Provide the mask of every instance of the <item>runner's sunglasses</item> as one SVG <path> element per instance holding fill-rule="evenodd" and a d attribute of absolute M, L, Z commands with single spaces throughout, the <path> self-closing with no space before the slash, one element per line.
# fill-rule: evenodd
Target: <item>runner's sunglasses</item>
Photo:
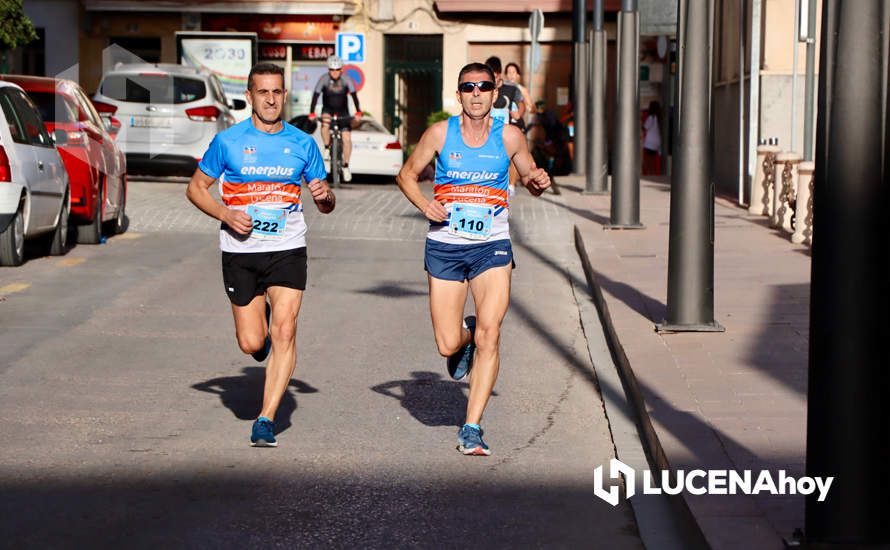
<path fill-rule="evenodd" d="M 481 92 L 487 92 L 495 90 L 495 83 L 491 81 L 480 81 L 478 82 L 463 82 L 458 85 L 458 91 L 465 93 L 472 93 L 477 86 Z"/>

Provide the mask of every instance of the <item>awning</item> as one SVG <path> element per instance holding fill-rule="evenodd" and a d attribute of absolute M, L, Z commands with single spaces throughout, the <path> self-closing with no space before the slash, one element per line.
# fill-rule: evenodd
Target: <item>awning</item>
<path fill-rule="evenodd" d="M 442 13 L 455 13 L 459 12 L 468 13 L 530 13 L 535 9 L 539 9 L 545 13 L 571 13 L 573 9 L 573 0 L 488 0 L 484 3 L 477 0 L 436 0 L 435 4 L 438 11 Z M 621 10 L 621 0 L 604 0 L 604 12 L 616 12 Z M 593 0 L 587 0 L 587 9 L 591 10 L 593 6 Z"/>
<path fill-rule="evenodd" d="M 85 0 L 84 4 L 87 11 L 154 12 L 230 13 L 277 14 L 353 15 L 357 13 L 360 0 L 268 1 L 262 0 L 148 0 L 136 2 L 125 0 Z"/>

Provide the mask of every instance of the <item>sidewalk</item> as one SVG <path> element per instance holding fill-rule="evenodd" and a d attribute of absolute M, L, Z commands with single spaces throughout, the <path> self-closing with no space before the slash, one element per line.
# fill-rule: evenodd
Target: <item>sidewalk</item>
<path fill-rule="evenodd" d="M 649 452 L 674 469 L 717 469 L 786 471 L 788 476 L 804 476 L 806 447 L 806 404 L 810 261 L 809 248 L 790 243 L 787 237 L 769 228 L 764 217 L 753 216 L 727 199 L 717 198 L 715 209 L 715 319 L 727 329 L 724 333 L 657 334 L 653 326 L 664 319 L 666 309 L 670 192 L 668 183 L 643 180 L 640 195 L 642 230 L 605 231 L 610 216 L 610 196 L 583 196 L 584 179 L 570 176 L 556 178 L 562 196 L 544 195 L 544 200 L 560 203 L 572 213 L 604 300 L 604 305 L 618 341 L 618 362 L 625 356 L 645 404 L 642 421 L 655 428 L 649 439 Z M 804 524 L 804 496 L 697 495 L 682 495 L 709 543 L 715 548 L 782 548 L 782 540 Z"/>

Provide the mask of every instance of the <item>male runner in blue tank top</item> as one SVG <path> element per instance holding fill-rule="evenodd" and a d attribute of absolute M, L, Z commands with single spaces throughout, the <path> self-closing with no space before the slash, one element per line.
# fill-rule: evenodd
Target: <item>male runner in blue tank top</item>
<path fill-rule="evenodd" d="M 551 184 L 548 174 L 534 165 L 524 136 L 518 128 L 491 118 L 492 105 L 497 96 L 495 76 L 488 66 L 477 62 L 464 66 L 458 77 L 457 98 L 462 107 L 462 113 L 428 128 L 397 177 L 397 182 L 405 195 L 430 221 L 425 254 L 425 268 L 428 274 L 432 323 L 439 353 L 447 358 L 448 371 L 454 379 L 462 379 L 472 370 L 466 418 L 458 433 L 458 449 L 465 455 L 490 455 L 491 451 L 482 438 L 481 419 L 498 375 L 500 327 L 508 308 L 513 259 L 509 230 L 508 168 L 512 161 L 519 173 L 521 181 L 533 195 L 538 196 Z M 420 190 L 417 177 L 434 157 L 436 161 L 434 197 L 431 201 Z M 472 293 L 477 315 L 462 319 L 469 289 Z"/>
<path fill-rule="evenodd" d="M 328 213 L 335 208 L 335 196 L 325 182 L 327 176 L 320 151 L 311 136 L 280 120 L 286 97 L 283 69 L 267 62 L 251 68 L 246 96 L 253 109 L 251 117 L 217 135 L 210 144 L 188 186 L 187 197 L 203 212 L 221 221 L 220 235 L 223 281 L 232 306 L 237 340 L 240 348 L 261 362 L 268 356 L 262 409 L 252 428 L 251 445 L 259 447 L 276 447 L 273 419 L 295 369 L 296 357 L 296 323 L 307 276 L 306 225 L 303 218 L 301 184 L 304 179 L 319 212 Z M 223 205 L 216 201 L 208 189 L 219 177 Z"/>

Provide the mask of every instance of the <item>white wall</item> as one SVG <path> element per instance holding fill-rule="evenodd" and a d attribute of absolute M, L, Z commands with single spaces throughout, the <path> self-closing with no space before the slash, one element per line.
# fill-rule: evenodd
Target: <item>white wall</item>
<path fill-rule="evenodd" d="M 79 73 L 76 68 L 79 57 L 79 39 L 80 17 L 79 2 L 75 0 L 25 0 L 23 5 L 25 13 L 31 20 L 36 28 L 45 28 L 45 76 L 55 76 L 64 72 L 66 77 L 79 82 Z M 72 72 L 65 72 L 73 68 Z"/>

